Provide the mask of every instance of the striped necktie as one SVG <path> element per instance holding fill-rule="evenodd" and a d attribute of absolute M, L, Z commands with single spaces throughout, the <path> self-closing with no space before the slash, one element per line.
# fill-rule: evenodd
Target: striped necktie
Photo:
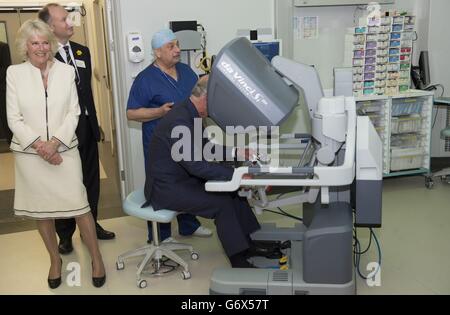
<path fill-rule="evenodd" d="M 74 67 L 76 75 L 76 83 L 79 84 L 80 82 L 79 73 L 78 75 L 78 70 L 74 63 L 69 50 L 69 46 L 67 45 L 63 46 L 63 47 L 65 51 L 67 59 L 67 64 L 72 66 L 73 67 Z"/>

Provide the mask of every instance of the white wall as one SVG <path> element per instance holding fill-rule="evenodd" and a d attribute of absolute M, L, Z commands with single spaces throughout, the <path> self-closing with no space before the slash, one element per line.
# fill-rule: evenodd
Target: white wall
<path fill-rule="evenodd" d="M 448 22 L 448 15 L 450 12 L 450 1 L 446 0 L 431 0 L 430 11 L 429 38 L 429 48 L 430 68 L 432 83 L 433 85 L 439 83 L 445 86 L 446 96 L 450 96 L 450 25 Z"/>
<path fill-rule="evenodd" d="M 310 40 L 294 39 L 294 43 L 293 47 L 294 51 L 293 56 L 295 60 L 308 64 L 315 65 L 321 78 L 324 89 L 329 89 L 333 87 L 333 68 L 338 67 L 343 65 L 344 53 L 344 38 L 347 28 L 354 26 L 354 17 L 358 17 L 357 6 L 330 6 L 328 7 L 294 8 L 294 16 L 319 16 L 319 38 Z M 428 40 L 428 12 L 429 0 L 397 0 L 394 5 L 383 5 L 382 10 L 394 8 L 407 11 L 412 12 L 417 16 L 417 22 L 418 40 L 415 46 L 423 48 L 427 46 Z"/>
<path fill-rule="evenodd" d="M 344 44 L 346 29 L 354 25 L 354 19 L 358 17 L 357 6 L 333 6 L 311 7 L 293 7 L 291 0 L 277 0 L 276 21 L 280 38 L 291 40 L 293 45 L 283 48 L 287 49 L 291 48 L 293 52 L 285 52 L 288 58 L 292 57 L 296 61 L 315 66 L 318 71 L 324 90 L 333 89 L 333 68 L 343 66 L 344 58 Z M 395 9 L 412 12 L 416 17 L 416 28 L 418 35 L 418 40 L 415 44 L 415 51 L 413 55 L 417 56 L 419 51 L 428 48 L 429 0 L 396 0 L 395 5 L 382 5 L 382 10 Z M 306 40 L 294 38 L 295 34 L 292 29 L 292 19 L 296 16 L 319 16 L 319 38 Z M 310 120 L 305 106 L 303 104 L 283 126 L 282 132 L 310 132 Z M 286 18 L 291 20 L 286 22 Z M 416 64 L 417 57 L 414 60 Z"/>
<path fill-rule="evenodd" d="M 119 106 L 121 111 L 120 115 L 125 115 L 128 93 L 132 83 L 132 75 L 141 68 L 147 65 L 152 61 L 150 44 L 153 33 L 164 27 L 168 27 L 168 22 L 176 20 L 196 20 L 205 27 L 207 34 L 207 50 L 209 55 L 217 54 L 226 43 L 235 37 L 236 29 L 250 29 L 268 27 L 274 28 L 274 0 L 230 0 L 226 1 L 218 0 L 161 0 L 116 0 L 118 9 L 115 13 L 120 22 L 121 41 L 115 44 L 122 46 L 117 50 L 121 77 L 121 88 L 124 92 L 119 96 L 121 100 Z M 123 146 L 127 152 L 129 169 L 125 169 L 125 175 L 132 185 L 128 185 L 128 189 L 142 187 L 145 180 L 141 133 L 141 124 L 128 122 L 123 141 L 129 142 Z M 146 55 L 144 63 L 138 68 L 129 63 L 125 54 L 126 48 L 126 33 L 135 31 L 141 32 L 144 38 Z"/>
<path fill-rule="evenodd" d="M 442 84 L 445 89 L 445 96 L 450 96 L 450 27 L 447 21 L 447 17 L 450 10 L 450 1 L 446 0 L 431 0 L 430 6 L 429 39 L 428 46 L 430 66 L 431 84 Z M 446 150 L 446 142 L 440 138 L 440 131 L 447 126 L 447 109 L 443 107 L 435 108 L 438 112 L 436 118 L 436 122 L 432 131 L 431 152 L 433 157 L 443 157 L 449 154 Z M 440 95 L 442 89 L 439 88 L 435 94 Z"/>
<path fill-rule="evenodd" d="M 325 89 L 332 87 L 332 71 L 333 67 L 342 65 L 344 50 L 344 36 L 346 28 L 353 26 L 356 6 L 308 8 L 294 8 L 291 0 L 231 0 L 227 1 L 211 0 L 168 0 L 164 1 L 150 0 L 146 1 L 136 0 L 116 0 L 119 9 L 115 13 L 119 21 L 121 42 L 115 43 L 119 46 L 120 88 L 123 92 L 119 94 L 121 115 L 125 115 L 127 97 L 132 81 L 132 74 L 138 70 L 128 62 L 125 54 L 126 48 L 125 37 L 129 31 L 141 31 L 144 37 L 147 58 L 141 67 L 148 65 L 152 59 L 150 52 L 150 41 L 153 33 L 163 27 L 167 27 L 170 20 L 196 20 L 204 25 L 207 31 L 208 54 L 216 54 L 225 43 L 234 38 L 236 29 L 247 28 L 272 27 L 276 25 L 276 35 L 284 40 L 284 55 L 304 63 L 313 64 L 318 68 Z M 450 63 L 448 42 L 441 42 L 442 25 L 449 25 L 444 22 L 444 12 L 449 12 L 450 0 L 397 0 L 395 4 L 381 7 L 385 9 L 395 8 L 412 12 L 416 15 L 418 39 L 415 43 L 415 57 L 412 62 L 417 63 L 417 52 L 430 48 L 433 81 L 445 83 L 449 92 L 450 77 L 446 73 Z M 125 169 L 126 175 L 131 182 L 131 189 L 142 186 L 145 179 L 143 171 L 143 160 L 140 124 L 126 122 L 125 138 L 129 167 Z M 292 19 L 293 15 L 302 16 L 312 15 L 319 16 L 320 36 L 318 40 L 298 40 L 293 38 Z M 283 126 L 282 130 L 288 132 L 292 131 L 301 132 L 309 131 L 309 119 L 303 109 L 299 109 Z M 431 11 L 432 18 L 430 23 L 430 1 L 432 2 Z"/>
<path fill-rule="evenodd" d="M 356 7 L 338 6 L 328 7 L 294 8 L 294 16 L 300 17 L 309 16 L 317 16 L 319 23 L 319 35 L 317 39 L 301 39 L 293 38 L 293 55 L 294 59 L 305 64 L 314 65 L 318 72 L 325 90 L 333 87 L 333 68 L 337 66 L 342 66 L 344 55 L 344 42 L 346 29 L 353 26 L 353 14 Z"/>

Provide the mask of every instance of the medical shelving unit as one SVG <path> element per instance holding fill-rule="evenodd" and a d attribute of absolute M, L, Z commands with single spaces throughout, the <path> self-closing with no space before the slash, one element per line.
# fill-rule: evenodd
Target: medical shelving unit
<path fill-rule="evenodd" d="M 369 116 L 383 143 L 383 169 L 384 177 L 388 177 L 417 174 L 430 174 L 432 112 L 433 100 L 433 92 L 414 90 L 409 90 L 401 94 L 393 96 L 377 96 L 379 95 L 357 97 L 356 100 L 358 115 Z M 426 181 L 426 185 L 430 184 Z"/>
<path fill-rule="evenodd" d="M 408 91 L 410 86 L 410 75 L 413 40 L 415 36 L 414 30 L 415 26 L 415 16 L 409 15 L 396 15 L 392 16 L 385 16 L 375 19 L 362 19 L 363 23 L 354 28 L 353 47 L 353 56 L 352 60 L 353 68 L 353 90 L 354 96 L 382 95 L 387 95 L 391 96 Z"/>

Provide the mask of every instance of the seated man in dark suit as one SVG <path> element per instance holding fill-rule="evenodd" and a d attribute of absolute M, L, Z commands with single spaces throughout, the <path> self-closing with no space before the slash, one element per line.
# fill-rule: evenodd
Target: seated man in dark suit
<path fill-rule="evenodd" d="M 253 245 L 249 235 L 260 228 L 258 221 L 245 199 L 241 198 L 235 193 L 221 193 L 205 191 L 205 183 L 209 180 L 231 180 L 234 169 L 215 162 L 206 161 L 201 153 L 201 159 L 197 158 L 207 141 L 194 141 L 194 123 L 197 118 L 197 127 L 201 118 L 207 117 L 207 76 L 200 79 L 195 86 L 189 99 L 174 105 L 173 109 L 162 119 L 154 131 L 150 146 L 145 188 L 146 199 L 151 203 L 155 210 L 168 209 L 179 211 L 214 220 L 219 238 L 232 266 L 238 268 L 253 267 L 247 261 L 248 249 Z M 181 151 L 177 149 L 181 139 L 172 137 L 173 129 L 190 131 L 189 139 L 180 137 L 188 143 Z M 215 152 L 221 150 L 230 158 L 232 149 L 225 149 L 216 145 Z M 180 162 L 180 157 L 175 157 L 178 152 L 184 157 Z"/>

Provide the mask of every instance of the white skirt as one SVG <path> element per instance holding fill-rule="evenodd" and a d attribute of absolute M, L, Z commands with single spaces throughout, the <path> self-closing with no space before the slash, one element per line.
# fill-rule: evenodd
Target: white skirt
<path fill-rule="evenodd" d="M 40 220 L 62 218 L 69 218 L 82 215 L 90 211 L 86 190 L 83 184 L 81 162 L 78 149 L 76 148 L 60 153 L 63 161 L 58 167 L 50 164 L 37 155 L 15 152 L 15 190 L 14 207 L 15 215 L 23 217 L 27 217 Z"/>

